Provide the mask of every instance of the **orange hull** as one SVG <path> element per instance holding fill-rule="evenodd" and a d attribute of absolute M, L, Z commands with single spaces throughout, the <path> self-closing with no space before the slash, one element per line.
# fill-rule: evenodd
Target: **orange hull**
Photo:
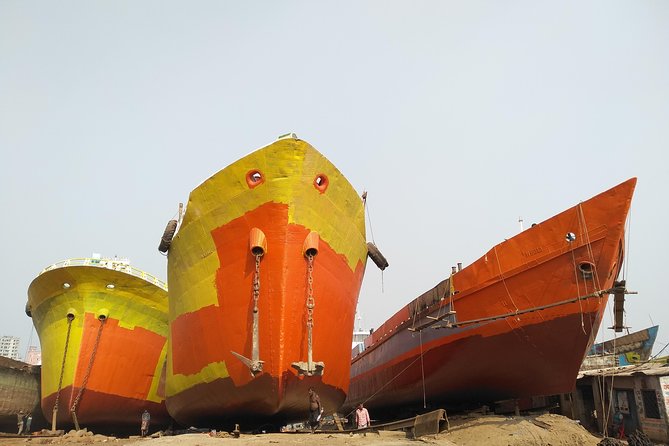
<path fill-rule="evenodd" d="M 349 354 L 355 310 L 364 270 L 366 251 L 362 202 L 350 185 L 328 161 L 306 143 L 298 140 L 282 140 L 250 155 L 216 174 L 191 194 L 186 215 L 169 251 L 170 313 L 171 350 L 168 355 L 167 405 L 171 415 L 181 424 L 216 426 L 233 422 L 260 423 L 305 418 L 308 413 L 308 387 L 315 387 L 327 410 L 335 410 L 344 402 L 350 374 Z M 294 363 L 308 363 L 308 302 L 311 288 L 313 304 L 312 363 L 324 365 L 323 373 L 300 374 Z M 254 283 L 256 275 L 256 258 L 250 248 L 263 245 L 265 252 L 258 261 L 257 341 L 254 345 Z M 309 285 L 309 263 L 304 250 L 310 246 L 317 248 Z M 243 358 L 252 359 L 256 348 L 261 370 L 253 372 Z M 262 172 L 262 182 L 250 186 L 245 180 L 252 171 Z M 323 192 L 314 181 L 320 174 L 330 183 Z M 218 184 L 232 184 L 239 188 L 215 194 Z M 204 252 L 194 255 L 193 246 Z"/>
<path fill-rule="evenodd" d="M 404 307 L 366 339 L 364 352 L 355 352 L 352 362 L 352 377 L 346 407 L 361 402 L 378 412 L 400 407 L 489 403 L 503 399 L 555 394 L 570 391 L 574 385 L 580 365 L 598 330 L 608 295 L 620 271 L 623 255 L 624 226 L 636 181 L 632 179 L 527 230 L 496 246 L 482 257 Z"/>

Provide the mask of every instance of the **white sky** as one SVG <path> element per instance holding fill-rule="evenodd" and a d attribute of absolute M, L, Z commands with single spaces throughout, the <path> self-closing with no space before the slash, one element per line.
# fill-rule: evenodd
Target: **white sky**
<path fill-rule="evenodd" d="M 665 302 L 668 239 L 669 41 L 669 1 L 536 1 L 261 1 L 59 1 L 0 0 L 0 177 L 1 291 L 0 334 L 22 336 L 22 355 L 33 326 L 23 312 L 29 284 L 42 268 L 56 261 L 98 253 L 130 258 L 135 266 L 165 279 L 166 260 L 156 249 L 166 223 L 198 183 L 245 154 L 292 130 L 327 156 L 360 192 L 367 189 L 374 240 L 389 260 L 382 293 L 380 272 L 369 261 L 358 308 L 364 328 L 376 327 L 401 306 L 445 277 L 456 262 L 470 263 L 495 244 L 519 231 L 519 215 L 527 225 L 543 220 L 630 177 L 639 177 L 631 218 L 628 285 L 640 295 L 628 297 L 627 322 L 633 330 L 661 324 L 656 349 L 668 341 L 669 307 Z"/>

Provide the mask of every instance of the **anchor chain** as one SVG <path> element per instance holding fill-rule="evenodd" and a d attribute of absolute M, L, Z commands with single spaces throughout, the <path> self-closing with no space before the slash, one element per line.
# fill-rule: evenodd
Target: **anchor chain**
<path fill-rule="evenodd" d="M 255 254 L 255 271 L 253 279 L 253 296 L 254 306 L 253 310 L 254 316 L 259 312 L 258 304 L 260 292 L 260 261 L 263 254 Z"/>
<path fill-rule="evenodd" d="M 314 324 L 313 315 L 313 311 L 315 307 L 315 299 L 313 293 L 313 271 L 314 255 L 310 253 L 306 253 L 307 260 L 308 264 L 307 269 L 307 297 L 306 301 L 307 317 L 306 327 L 307 329 L 307 345 L 308 349 L 307 356 L 307 362 L 296 362 L 291 365 L 298 371 L 298 374 L 308 376 L 319 375 L 323 374 L 324 362 L 313 362 L 313 330 Z"/>
<path fill-rule="evenodd" d="M 65 366 L 71 331 L 72 323 L 74 319 L 74 315 L 70 313 L 67 316 L 67 322 L 68 326 L 66 336 L 64 351 L 59 380 L 58 388 L 54 405 L 52 412 L 53 413 L 52 420 L 52 430 L 57 430 L 55 429 L 56 423 L 56 416 L 58 411 L 59 405 L 60 394 L 61 392 Z"/>
<path fill-rule="evenodd" d="M 313 294 L 313 262 L 314 256 L 308 253 L 308 285 L 306 305 L 307 311 L 307 319 L 308 341 L 309 352 L 311 355 L 312 345 L 313 314 L 313 310 L 315 306 L 315 302 Z M 311 363 L 311 358 L 309 360 Z"/>
<path fill-rule="evenodd" d="M 100 323 L 92 352 L 89 361 L 85 375 L 76 397 L 70 409 L 71 414 L 75 425 L 76 430 L 80 430 L 79 429 L 78 421 L 76 415 L 76 410 L 79 403 L 86 388 L 87 384 L 97 352 L 103 328 L 107 318 L 99 318 Z"/>
<path fill-rule="evenodd" d="M 252 362 L 250 366 L 250 370 L 253 376 L 261 372 L 263 367 L 263 362 L 259 360 L 259 309 L 258 304 L 260 292 L 260 264 L 263 253 L 255 253 L 255 272 L 253 280 L 253 298 L 254 302 L 253 315 L 253 319 Z"/>

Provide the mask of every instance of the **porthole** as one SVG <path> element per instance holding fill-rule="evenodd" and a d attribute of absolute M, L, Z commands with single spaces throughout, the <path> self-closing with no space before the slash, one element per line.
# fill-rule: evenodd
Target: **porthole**
<path fill-rule="evenodd" d="M 329 183 L 328 177 L 324 174 L 321 173 L 316 176 L 314 180 L 314 186 L 319 192 L 323 193 L 327 190 Z"/>
<path fill-rule="evenodd" d="M 581 273 L 584 279 L 589 280 L 593 278 L 595 269 L 595 265 L 593 263 L 589 262 L 581 262 L 578 266 L 579 270 Z"/>
<path fill-rule="evenodd" d="M 258 170 L 252 170 L 247 173 L 246 178 L 247 185 L 252 189 L 261 184 L 265 182 L 264 175 Z"/>

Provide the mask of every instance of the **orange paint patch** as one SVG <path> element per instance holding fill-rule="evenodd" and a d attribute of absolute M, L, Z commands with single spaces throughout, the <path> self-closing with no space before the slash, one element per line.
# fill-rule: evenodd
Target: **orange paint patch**
<path fill-rule="evenodd" d="M 215 280 L 219 307 L 209 306 L 192 313 L 180 315 L 171 323 L 173 373 L 187 375 L 196 373 L 211 363 L 225 361 L 229 374 L 237 386 L 247 383 L 252 379 L 248 368 L 230 352 L 234 351 L 251 359 L 252 353 L 253 297 L 253 279 L 255 271 L 255 259 L 249 248 L 249 235 L 252 228 L 257 226 L 266 235 L 267 251 L 260 262 L 259 329 L 259 344 L 260 360 L 264 361 L 264 372 L 280 378 L 280 387 L 286 373 L 295 375 L 290 363 L 307 360 L 307 324 L 308 263 L 302 252 L 304 241 L 311 230 L 302 226 L 288 223 L 288 208 L 285 204 L 267 203 L 212 231 L 220 263 Z M 324 382 L 345 390 L 348 385 L 350 362 L 351 331 L 364 265 L 359 262 L 354 272 L 350 269 L 344 256 L 333 251 L 326 241 L 320 239 L 319 254 L 314 257 L 312 278 L 315 307 L 313 311 L 313 360 L 325 362 Z"/>
<path fill-rule="evenodd" d="M 137 326 L 132 330 L 120 327 L 117 320 L 109 318 L 105 322 L 86 388 L 103 393 L 141 400 L 146 398 L 150 390 L 154 375 L 166 338 L 144 328 Z M 91 313 L 86 313 L 79 360 L 76 372 L 75 386 L 80 387 L 83 382 L 91 357 L 101 322 Z M 82 399 L 86 399 L 85 392 Z"/>

